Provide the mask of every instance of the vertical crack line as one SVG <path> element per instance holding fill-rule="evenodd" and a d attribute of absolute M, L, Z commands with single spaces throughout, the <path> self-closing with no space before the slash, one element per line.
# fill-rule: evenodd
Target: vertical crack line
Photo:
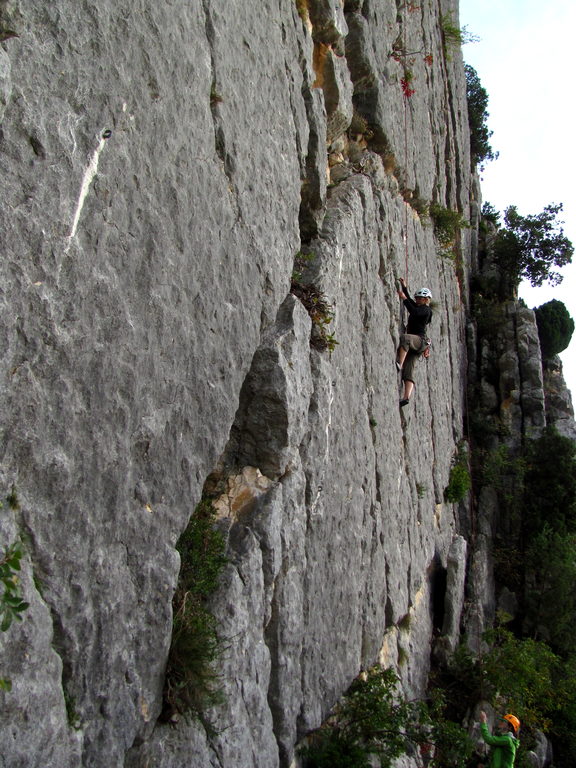
<path fill-rule="evenodd" d="M 236 209 L 237 221 L 241 216 L 238 191 L 233 178 L 235 167 L 233 158 L 228 152 L 226 146 L 226 139 L 222 120 L 219 111 L 219 104 L 223 101 L 223 97 L 219 90 L 216 72 L 217 57 L 214 50 L 216 39 L 216 30 L 211 16 L 209 0 L 203 0 L 203 7 L 205 18 L 205 32 L 210 54 L 211 87 L 210 92 L 210 109 L 213 122 L 215 151 L 222 164 L 223 169 L 229 184 L 229 191 L 233 194 L 234 204 Z"/>

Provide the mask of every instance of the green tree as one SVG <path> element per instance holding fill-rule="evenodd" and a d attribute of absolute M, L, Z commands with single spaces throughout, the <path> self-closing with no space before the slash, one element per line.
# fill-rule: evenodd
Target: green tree
<path fill-rule="evenodd" d="M 561 267 L 571 263 L 574 248 L 571 242 L 564 234 L 561 224 L 556 218 L 562 208 L 562 204 L 549 204 L 540 214 L 524 216 L 519 214 L 516 206 L 510 206 L 506 209 L 504 217 L 505 227 L 499 230 L 494 243 L 494 255 L 496 262 L 500 265 L 514 288 L 524 279 L 528 280 L 532 286 L 541 286 L 545 281 L 555 285 L 562 281 L 562 276 L 553 270 L 553 267 Z"/>
<path fill-rule="evenodd" d="M 557 683 L 559 694 L 563 702 L 563 706 L 555 712 L 551 720 L 549 734 L 553 742 L 554 754 L 554 765 L 558 768 L 573 768 L 576 751 L 576 656 L 572 655 L 563 663 L 563 673 Z"/>
<path fill-rule="evenodd" d="M 523 632 L 533 637 L 546 640 L 554 650 L 566 657 L 571 653 L 573 642 L 573 628 L 576 616 L 576 443 L 569 438 L 559 434 L 554 427 L 548 426 L 539 438 L 528 445 L 526 451 L 526 471 L 524 477 L 524 495 L 522 509 L 522 556 L 520 568 L 522 574 Z"/>
<path fill-rule="evenodd" d="M 572 653 L 576 615 L 576 535 L 560 533 L 546 523 L 540 533 L 533 537 L 525 553 L 526 580 L 524 606 L 524 632 L 537 639 L 544 640 L 558 653 L 565 657 Z"/>
<path fill-rule="evenodd" d="M 496 226 L 499 226 L 500 222 L 500 218 L 501 214 L 492 204 L 487 201 L 485 201 L 482 206 L 481 212 L 482 218 L 490 222 Z"/>
<path fill-rule="evenodd" d="M 505 709 L 517 715 L 522 723 L 521 752 L 516 761 L 516 765 L 525 765 L 525 749 L 529 749 L 536 730 L 543 730 L 553 740 L 555 768 L 572 768 L 576 745 L 576 657 L 566 659 L 552 650 L 547 643 L 528 638 L 519 638 L 501 625 L 484 634 L 487 650 L 478 656 L 473 656 L 466 646 L 462 645 L 456 651 L 450 663 L 450 687 L 460 718 L 480 700 L 488 700 L 500 711 Z"/>
<path fill-rule="evenodd" d="M 494 132 L 489 130 L 487 123 L 489 115 L 487 110 L 488 100 L 488 94 L 482 86 L 476 70 L 472 66 L 465 64 L 465 72 L 467 91 L 468 119 L 470 132 L 470 140 L 471 160 L 474 165 L 481 164 L 486 161 L 492 161 L 498 159 L 498 153 L 493 150 L 489 140 Z"/>
<path fill-rule="evenodd" d="M 465 731 L 458 724 L 444 718 L 444 703 L 441 696 L 428 703 L 421 701 L 405 701 L 398 689 L 398 678 L 395 672 L 377 665 L 359 676 L 352 684 L 335 709 L 333 716 L 319 729 L 308 736 L 308 745 L 301 750 L 306 768 L 366 768 L 371 765 L 370 756 L 377 756 L 382 768 L 388 768 L 396 758 L 423 745 L 434 744 L 437 749 L 433 764 L 439 768 L 446 766 L 464 766 L 473 749 Z"/>
<path fill-rule="evenodd" d="M 528 541 L 542 531 L 546 522 L 554 531 L 561 534 L 576 533 L 576 443 L 569 438 L 559 434 L 553 426 L 547 426 L 538 439 L 529 444 L 526 453 L 526 472 L 524 478 L 524 495 L 523 528 L 524 540 Z"/>
<path fill-rule="evenodd" d="M 495 706 L 508 709 L 519 717 L 523 727 L 547 730 L 550 722 L 550 716 L 564 704 L 565 696 L 558 688 L 558 681 L 562 673 L 562 660 L 545 643 L 529 638 L 519 638 L 501 625 L 483 634 L 483 638 L 489 649 L 478 656 L 473 656 L 464 645 L 456 651 L 451 663 L 451 671 L 457 683 L 451 686 L 458 697 L 461 691 L 465 694 L 465 704 L 469 706 L 481 699 L 486 699 Z"/>
<path fill-rule="evenodd" d="M 567 348 L 571 340 L 575 325 L 564 303 L 556 299 L 552 299 L 534 310 L 535 314 L 543 358 L 549 358 L 558 354 Z"/>

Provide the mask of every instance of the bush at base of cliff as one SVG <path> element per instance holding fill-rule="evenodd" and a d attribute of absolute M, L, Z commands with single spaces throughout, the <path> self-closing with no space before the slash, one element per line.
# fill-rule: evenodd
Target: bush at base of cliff
<path fill-rule="evenodd" d="M 206 602 L 218 585 L 219 575 L 226 561 L 224 554 L 225 546 L 223 536 L 214 526 L 214 511 L 210 501 L 204 500 L 197 507 L 187 528 L 179 539 L 177 546 L 181 559 L 181 567 L 178 586 L 173 601 L 174 619 L 172 641 L 167 666 L 164 695 L 164 719 L 169 719 L 174 713 L 198 715 L 204 708 L 219 701 L 218 676 L 215 665 L 222 647 L 217 630 L 217 622 L 206 606 Z"/>
<path fill-rule="evenodd" d="M 465 732 L 458 724 L 445 719 L 443 715 L 444 703 L 442 697 L 436 697 L 433 702 L 405 701 L 398 690 L 399 679 L 394 671 L 376 666 L 362 674 L 355 680 L 336 707 L 333 715 L 321 728 L 308 736 L 307 745 L 300 750 L 305 768 L 366 768 L 372 765 L 371 758 L 377 757 L 382 768 L 389 768 L 395 759 L 405 754 L 415 755 L 417 751 L 434 755 L 434 765 L 438 768 L 464 766 L 472 751 L 472 745 Z"/>
<path fill-rule="evenodd" d="M 303 759 L 305 768 L 371 768 L 372 764 L 369 760 L 369 754 L 364 746 L 359 745 L 350 737 L 330 729 L 320 729 L 314 736 L 310 744 L 301 750 L 300 755 Z"/>
<path fill-rule="evenodd" d="M 569 346 L 575 327 L 574 321 L 570 315 L 564 303 L 556 298 L 534 309 L 543 358 L 549 358 L 562 352 Z"/>
<path fill-rule="evenodd" d="M 473 656 L 465 645 L 457 649 L 443 678 L 434 682 L 443 686 L 450 694 L 449 706 L 453 717 L 462 718 L 481 701 L 489 701 L 499 713 L 511 711 L 521 720 L 521 748 L 516 760 L 518 767 L 527 764 L 527 751 L 534 747 L 537 731 L 544 731 L 555 744 L 561 745 L 560 753 L 573 757 L 576 746 L 576 659 L 566 661 L 552 651 L 546 643 L 529 638 L 519 638 L 504 627 L 500 626 L 485 633 L 484 638 L 487 648 L 478 656 Z M 555 765 L 564 768 L 573 765 L 573 761 L 557 760 L 557 750 L 554 746 Z"/>

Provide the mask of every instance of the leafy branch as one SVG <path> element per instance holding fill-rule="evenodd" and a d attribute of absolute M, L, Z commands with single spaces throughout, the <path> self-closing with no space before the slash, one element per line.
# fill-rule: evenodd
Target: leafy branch
<path fill-rule="evenodd" d="M 21 568 L 20 561 L 22 557 L 22 549 L 19 541 L 15 541 L 5 549 L 4 555 L 0 561 L 0 583 L 3 589 L 0 599 L 0 631 L 5 632 L 9 629 L 14 620 L 21 621 L 23 612 L 29 607 L 29 603 L 21 599 L 20 582 L 18 575 Z M 11 691 L 11 680 L 0 677 L 0 690 Z"/>
<path fill-rule="evenodd" d="M 6 549 L 3 557 L 0 561 L 0 582 L 3 587 L 3 592 L 0 598 L 0 631 L 4 632 L 8 630 L 14 620 L 22 621 L 21 613 L 29 607 L 29 603 L 22 600 L 20 589 L 20 581 L 17 574 L 21 569 L 20 561 L 23 553 L 20 542 L 16 541 Z"/>

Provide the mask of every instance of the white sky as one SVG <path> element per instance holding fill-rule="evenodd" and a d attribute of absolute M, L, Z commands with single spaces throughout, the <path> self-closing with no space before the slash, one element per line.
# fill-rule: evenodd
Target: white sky
<path fill-rule="evenodd" d="M 490 142 L 493 149 L 501 154 L 497 160 L 486 164 L 482 177 L 482 198 L 502 212 L 508 205 L 516 205 L 521 215 L 539 214 L 548 203 L 563 203 L 564 208 L 558 218 L 563 222 L 564 233 L 576 247 L 576 160 L 574 123 L 576 104 L 574 97 L 576 6 L 575 0 L 557 0 L 547 3 L 537 0 L 460 0 L 460 27 L 465 26 L 470 34 L 480 37 L 480 42 L 466 44 L 463 48 L 464 61 L 474 67 L 488 95 L 488 128 L 494 132 Z M 520 295 L 531 308 L 555 298 L 563 302 L 576 323 L 576 254 L 572 264 L 559 271 L 565 278 L 558 287 L 545 286 L 534 289 L 528 283 L 521 286 Z M 561 354 L 566 382 L 576 397 L 576 331 L 569 348 Z"/>

